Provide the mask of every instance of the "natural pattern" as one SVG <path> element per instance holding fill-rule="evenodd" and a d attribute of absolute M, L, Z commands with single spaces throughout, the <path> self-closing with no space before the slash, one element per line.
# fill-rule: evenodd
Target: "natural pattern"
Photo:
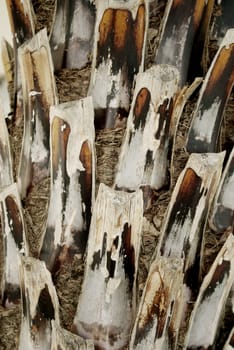
<path fill-rule="evenodd" d="M 228 15 L 234 7 L 230 0 L 220 2 L 199 0 L 113 1 L 71 0 L 68 7 L 60 1 L 7 1 L 12 25 L 13 37 L 18 38 L 14 50 L 14 79 L 12 120 L 1 121 L 1 143 L 0 158 L 1 176 L 2 236 L 3 253 L 0 260 L 3 305 L 0 309 L 0 349 L 94 349 L 154 349 L 219 349 L 232 347 L 233 329 L 233 196 L 229 195 L 233 177 L 232 156 L 234 133 L 233 110 L 233 50 L 229 40 L 223 41 L 228 60 L 216 60 L 225 34 L 234 24 Z M 205 90 L 209 76 L 208 66 L 216 72 L 213 87 L 218 87 L 221 79 L 223 90 L 215 88 L 204 103 L 212 104 L 216 94 L 220 96 L 222 107 L 219 120 L 209 131 L 214 135 L 215 147 L 212 151 L 226 151 L 212 154 L 188 154 L 186 148 L 188 131 L 193 115 L 199 107 L 198 89 Z M 59 115 L 64 106 L 60 102 L 82 103 L 87 96 L 95 102 L 89 116 L 95 115 L 96 126 L 117 128 L 95 130 L 95 147 L 84 129 L 82 120 Z M 58 252 L 56 264 L 49 271 L 40 259 L 46 259 L 41 253 L 53 236 L 51 226 L 56 227 L 56 244 L 50 246 L 52 259 Z M 79 251 L 79 229 L 75 226 L 78 212 L 85 232 L 91 222 L 86 254 L 83 256 L 86 241 Z M 13 72 L 9 73 L 13 51 L 5 45 L 4 63 L 8 81 L 12 83 Z M 139 83 L 153 70 L 163 71 L 151 86 Z M 167 73 L 175 71 L 172 89 L 168 84 Z M 228 211 L 228 219 L 224 223 L 220 208 Z M 219 207 L 219 229 L 213 222 Z M 36 45 L 42 32 L 45 40 L 43 45 Z M 201 79 L 191 80 L 200 75 L 207 76 L 201 88 Z M 4 282 L 8 276 L 13 277 L 13 284 Z M 120 185 L 117 178 L 126 170 Z M 76 193 L 80 193 L 78 202 L 73 200 Z M 46 159 L 40 162 L 46 148 Z M 82 26 L 76 25 L 76 19 L 80 19 Z M 210 331 L 205 332 L 204 320 Z M 57 72 L 53 73 L 52 59 Z M 222 165 L 226 166 L 221 179 Z M 82 339 L 75 332 L 91 340 Z M 104 96 L 101 107 L 99 96 Z M 198 140 L 205 130 L 201 128 Z M 87 64 L 83 70 L 76 69 Z M 136 179 L 132 187 L 130 181 Z M 93 61 L 91 69 L 89 59 Z M 96 153 L 96 170 L 94 163 Z"/>

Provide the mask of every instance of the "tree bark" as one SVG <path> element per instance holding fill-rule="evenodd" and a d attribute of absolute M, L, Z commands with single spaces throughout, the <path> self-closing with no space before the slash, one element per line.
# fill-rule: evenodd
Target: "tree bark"
<path fill-rule="evenodd" d="M 157 190 L 161 189 L 164 186 L 168 185 L 170 157 L 170 153 L 172 144 L 172 136 L 175 132 L 172 128 L 173 108 L 179 87 L 179 74 L 176 68 L 168 65 L 157 65 L 144 72 L 137 75 L 133 99 L 128 119 L 126 134 L 121 149 L 115 181 L 115 187 L 131 191 L 145 185 Z"/>
<path fill-rule="evenodd" d="M 50 199 L 47 223 L 45 234 L 42 238 L 42 244 L 40 254 L 40 259 L 44 260 L 48 269 L 53 272 L 59 268 L 61 264 L 72 259 L 75 254 L 84 254 L 88 237 L 89 226 L 91 217 L 91 206 L 94 201 L 95 191 L 95 160 L 94 139 L 95 139 L 93 106 L 91 97 L 76 101 L 60 104 L 51 108 L 50 115 L 51 128 L 50 133 L 51 175 L 51 184 Z"/>
<path fill-rule="evenodd" d="M 57 103 L 57 98 L 55 80 L 53 72 L 53 67 L 48 38 L 46 32 L 46 28 L 39 32 L 28 42 L 19 48 L 19 60 L 22 80 L 24 109 L 24 130 L 22 150 L 19 168 L 18 181 L 20 193 L 22 198 L 26 197 L 28 192 L 33 186 L 49 175 L 48 167 L 49 167 L 49 107 Z"/>
<path fill-rule="evenodd" d="M 83 337 L 93 339 L 96 348 L 106 349 L 123 349 L 128 343 L 132 324 L 136 310 L 136 278 L 138 267 L 138 261 L 140 248 L 143 213 L 143 201 L 141 189 L 134 193 L 128 193 L 112 190 L 101 183 L 99 190 L 93 213 L 88 244 L 86 265 L 82 290 L 73 324 L 73 330 Z"/>
<path fill-rule="evenodd" d="M 230 234 L 216 258 L 212 265 L 210 270 L 203 280 L 195 305 L 190 318 L 188 330 L 185 341 L 184 349 L 215 349 L 215 343 L 221 323 L 224 307 L 234 281 L 234 238 L 233 234 Z"/>
<path fill-rule="evenodd" d="M 50 36 L 50 45 L 53 62 L 55 71 L 61 69 L 63 65 L 65 49 L 66 45 L 66 41 L 68 33 L 69 10 L 69 5 L 70 1 L 56 0 L 55 3 L 55 10 L 53 18 L 53 22 L 51 31 Z"/>
<path fill-rule="evenodd" d="M 1 284 L 1 294 L 2 302 L 5 307 L 10 307 L 12 303 L 15 304 L 19 303 L 20 297 L 19 275 L 20 255 L 28 255 L 29 251 L 26 236 L 24 220 L 22 210 L 21 203 L 17 187 L 18 186 L 14 183 L 2 190 L 0 194 L 1 212 L 1 221 L 3 237 L 3 255 L 4 259 L 3 268 L 3 274 Z"/>
<path fill-rule="evenodd" d="M 93 96 L 95 112 L 95 120 L 97 128 L 109 128 L 118 127 L 126 123 L 126 119 L 129 111 L 131 98 L 131 92 L 136 74 L 143 69 L 146 38 L 146 34 L 148 25 L 148 2 L 144 0 L 130 0 L 122 2 L 111 0 L 96 0 L 97 13 L 94 40 L 93 58 L 90 85 L 88 94 Z"/>
<path fill-rule="evenodd" d="M 59 303 L 55 288 L 52 282 L 51 275 L 46 268 L 44 263 L 36 259 L 28 257 L 29 258 L 22 258 L 21 265 L 21 275 L 20 279 L 21 285 L 22 307 L 22 317 L 19 341 L 19 350 L 52 350 L 52 326 L 52 322 L 59 326 L 60 325 L 59 316 Z"/>
<path fill-rule="evenodd" d="M 217 232 L 224 232 L 229 229 L 234 227 L 234 167 L 234 146 L 227 163 L 225 167 L 219 187 L 215 199 L 211 216 L 210 224 L 211 228 Z"/>
<path fill-rule="evenodd" d="M 159 244 L 157 248 L 159 254 L 166 257 L 177 258 L 184 258 L 184 270 L 185 277 L 184 281 L 191 292 L 197 281 L 197 277 L 191 271 L 195 264 L 198 263 L 203 234 L 209 210 L 211 204 L 218 186 L 221 174 L 224 157 L 224 152 L 217 154 L 192 154 L 189 159 L 184 169 L 181 173 L 178 179 L 170 200 L 165 219 L 161 232 L 161 236 Z"/>
<path fill-rule="evenodd" d="M 183 259 L 177 259 L 160 257 L 151 264 L 138 312 L 131 336 L 131 338 L 129 350 L 137 350 L 146 349 L 148 350 L 177 349 L 177 342 L 179 326 L 178 320 L 181 320 L 178 316 L 179 311 L 177 307 L 177 319 L 172 317 L 174 308 L 180 301 L 183 282 L 183 275 L 182 271 L 183 267 Z"/>
<path fill-rule="evenodd" d="M 195 0 L 189 1 L 185 0 L 181 1 L 175 0 L 169 0 L 167 4 L 163 21 L 163 28 L 158 48 L 156 52 L 155 63 L 158 64 L 169 64 L 177 67 L 180 73 L 180 84 L 182 88 L 187 81 L 190 58 L 193 46 L 195 36 L 198 31 L 200 23 L 205 6 L 206 0 Z"/>
<path fill-rule="evenodd" d="M 69 0 L 70 6 L 69 34 L 66 49 L 65 66 L 70 69 L 75 68 L 81 69 L 87 64 L 90 59 L 93 47 L 93 43 L 96 9 L 95 5 L 93 0 L 74 0 L 70 1 Z"/>
<path fill-rule="evenodd" d="M 5 119 L 1 110 L 0 108 L 0 189 L 3 189 L 8 186 L 14 183 L 13 179 L 12 160 L 11 151 L 10 147 L 9 136 L 7 127 Z"/>
<path fill-rule="evenodd" d="M 194 111 L 191 126 L 188 134 L 186 148 L 189 153 L 194 153 L 217 152 L 219 144 L 219 138 L 225 107 L 228 99 L 231 93 L 234 82 L 234 67 L 233 63 L 234 57 L 234 29 L 228 30 L 210 67 L 207 73 L 198 98 L 197 105 Z"/>

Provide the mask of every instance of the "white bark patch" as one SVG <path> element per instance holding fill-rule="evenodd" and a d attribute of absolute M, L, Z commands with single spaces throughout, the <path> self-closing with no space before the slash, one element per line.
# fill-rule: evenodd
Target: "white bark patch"
<path fill-rule="evenodd" d="M 204 222 L 206 222 L 209 209 L 218 186 L 221 174 L 224 157 L 224 152 L 217 154 L 191 154 L 187 163 L 184 169 L 179 176 L 170 201 L 161 233 L 161 239 L 158 247 L 158 251 L 165 256 L 177 258 L 185 257 L 185 262 L 184 271 L 191 267 L 195 261 L 198 244 L 202 239 L 204 227 Z M 194 196 L 188 192 L 196 193 L 197 198 L 193 204 Z M 181 200 L 188 203 L 185 209 Z M 187 184 L 190 183 L 189 189 Z M 197 187 L 199 183 L 199 188 Z"/>
<path fill-rule="evenodd" d="M 221 325 L 222 313 L 229 294 L 234 281 L 234 236 L 230 234 L 212 265 L 210 270 L 204 279 L 200 289 L 199 294 L 190 318 L 189 326 L 185 342 L 184 349 L 189 348 L 204 348 L 213 347 L 216 339 L 216 335 Z"/>
<path fill-rule="evenodd" d="M 32 350 L 36 349 L 41 350 L 51 350 L 52 324 L 51 325 L 52 319 L 59 326 L 60 323 L 59 318 L 59 304 L 55 288 L 52 282 L 51 276 L 49 272 L 46 268 L 44 262 L 33 258 L 22 258 L 21 277 L 21 283 L 22 297 L 24 301 L 23 306 L 21 327 L 19 341 L 19 350 L 23 350 L 27 349 Z M 53 315 L 47 316 L 39 312 L 41 307 L 40 303 L 44 303 L 44 308 L 47 303 L 48 308 L 53 308 Z M 47 290 L 46 297 L 50 299 L 44 299 L 40 300 L 41 293 L 46 289 Z"/>
<path fill-rule="evenodd" d="M 51 190 L 46 231 L 43 236 L 42 251 L 41 251 L 43 259 L 50 258 L 50 252 L 47 247 L 47 240 L 51 241 L 50 235 L 53 235 L 53 247 L 49 248 L 54 250 L 65 245 L 69 247 L 76 245 L 74 235 L 82 234 L 87 228 L 87 223 L 84 217 L 84 213 L 91 208 L 86 207 L 81 191 L 90 192 L 91 202 L 94 202 L 95 188 L 95 159 L 94 140 L 95 136 L 94 127 L 94 118 L 92 100 L 91 96 L 78 101 L 68 102 L 51 107 L 50 115 L 51 129 L 50 133 L 51 143 L 51 153 L 52 157 L 51 162 Z M 88 142 L 91 154 L 91 188 L 80 188 L 86 185 L 79 182 L 81 173 L 86 171 L 80 159 L 83 143 Z M 69 128 L 69 132 L 67 144 L 64 150 L 65 154 L 59 152 L 59 143 L 63 144 L 63 134 L 67 131 L 66 128 Z M 61 125 L 53 137 L 53 131 L 57 124 L 54 125 L 55 117 Z M 65 168 L 65 174 L 62 173 L 62 168 Z"/>
<path fill-rule="evenodd" d="M 49 43 L 46 30 L 45 28 L 35 35 L 28 41 L 19 48 L 19 64 L 21 73 L 24 108 L 24 131 L 19 168 L 18 181 L 20 193 L 22 198 L 26 197 L 28 187 L 39 182 L 44 178 L 48 176 L 49 154 L 49 110 L 50 106 L 56 104 L 57 100 L 55 80 L 53 72 L 53 65 Z"/>
<path fill-rule="evenodd" d="M 11 151 L 10 149 L 9 136 L 5 120 L 0 107 L 0 161 L 0 188 L 5 188 L 5 187 L 10 185 L 13 183 L 12 162 Z"/>
<path fill-rule="evenodd" d="M 146 72 L 137 74 L 136 85 L 128 119 L 126 134 L 122 145 L 115 182 L 115 186 L 132 190 L 136 190 L 140 185 L 149 185 L 154 188 L 159 189 L 165 184 L 167 176 L 168 166 L 168 161 L 169 141 L 174 131 L 170 129 L 172 115 L 166 115 L 174 102 L 176 94 L 179 88 L 179 74 L 176 68 L 168 65 L 158 65 L 148 69 Z M 142 103 L 138 97 L 142 90 L 146 88 L 150 96 L 149 107 L 145 119 L 140 126 L 136 127 L 133 122 L 137 118 L 134 114 L 134 109 L 137 103 Z M 165 115 L 160 115 L 159 109 L 165 102 Z M 148 153 L 151 152 L 151 161 L 147 160 Z M 168 132 L 165 130 L 168 123 Z M 156 138 L 156 133 L 160 136 Z M 142 112 L 139 118 L 144 114 Z"/>
<path fill-rule="evenodd" d="M 136 193 L 131 194 L 112 190 L 101 183 L 99 190 L 93 213 L 88 243 L 87 256 L 87 261 L 82 291 L 74 321 L 74 325 L 80 335 L 94 340 L 95 345 L 100 346 L 104 349 L 117 349 L 121 348 L 127 344 L 136 304 L 136 274 L 138 266 L 138 259 L 140 246 L 143 211 L 143 202 L 142 193 L 139 189 Z"/>
<path fill-rule="evenodd" d="M 202 85 L 196 107 L 194 112 L 187 139 L 187 149 L 189 153 L 198 152 L 202 153 L 207 152 L 216 151 L 220 127 L 221 125 L 225 107 L 231 92 L 233 84 L 229 82 L 230 77 L 227 73 L 225 75 L 225 70 L 222 66 L 222 53 L 225 49 L 224 55 L 229 55 L 230 57 L 226 63 L 227 67 L 232 66 L 232 62 L 233 58 L 231 54 L 231 46 L 229 54 L 229 46 L 234 44 L 234 29 L 229 29 L 221 43 L 217 52 L 210 66 Z M 217 79 L 221 80 L 223 85 L 221 89 L 217 84 Z M 232 74 L 230 69 L 229 68 L 230 74 Z"/>
<path fill-rule="evenodd" d="M 214 202 L 213 207 L 210 223 L 211 227 L 215 230 L 219 230 L 221 228 L 223 232 L 226 228 L 227 230 L 229 225 L 231 226 L 233 220 L 234 214 L 234 147 L 226 164 L 220 183 Z M 222 216 L 225 216 L 227 221 L 222 220 Z M 222 228 L 217 226 L 221 223 Z"/>
<path fill-rule="evenodd" d="M 212 138 L 213 130 L 215 124 L 215 120 L 214 116 L 217 115 L 218 112 L 222 101 L 217 97 L 212 104 L 209 109 L 204 110 L 201 112 L 200 108 L 197 113 L 198 117 L 198 118 L 194 119 L 193 125 L 193 129 L 195 133 L 196 134 L 195 139 L 201 141 L 205 141 L 206 143 L 210 143 Z M 201 108 L 202 110 L 202 105 Z"/>
<path fill-rule="evenodd" d="M 1 213 L 1 219 L 3 235 L 3 256 L 4 254 L 3 273 L 1 283 L 1 293 L 3 297 L 4 291 L 8 299 L 11 299 L 11 291 L 8 286 L 12 286 L 12 289 L 16 289 L 19 288 L 19 265 L 20 267 L 19 258 L 22 255 L 29 255 L 29 249 L 26 237 L 23 214 L 22 211 L 21 202 L 18 191 L 17 184 L 15 183 L 7 187 L 0 193 Z M 6 204 L 9 198 L 11 199 L 11 203 Z M 21 222 L 21 226 L 19 229 L 18 223 Z M 20 232 L 14 230 L 20 230 L 21 227 L 22 231 Z M 10 205 L 13 205 L 14 207 L 10 209 Z M 16 216 L 11 215 L 13 212 Z M 19 240 L 21 235 L 21 241 Z M 12 209 L 12 213 L 10 210 Z"/>

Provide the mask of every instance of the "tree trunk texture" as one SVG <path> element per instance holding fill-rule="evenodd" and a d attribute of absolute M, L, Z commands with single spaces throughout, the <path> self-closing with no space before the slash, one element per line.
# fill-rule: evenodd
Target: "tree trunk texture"
<path fill-rule="evenodd" d="M 168 185 L 168 179 L 171 149 L 172 143 L 172 136 L 176 132 L 171 128 L 173 113 L 173 108 L 178 90 L 179 76 L 177 69 L 174 67 L 166 65 L 157 65 L 137 75 L 133 98 L 131 108 L 128 119 L 127 128 L 124 140 L 122 144 L 115 181 L 115 187 L 121 189 L 133 191 L 142 186 L 149 186 L 154 189 L 159 190 L 164 186 Z"/>
<path fill-rule="evenodd" d="M 18 181 L 20 193 L 22 198 L 26 197 L 28 192 L 35 184 L 40 182 L 44 178 L 49 176 L 49 160 L 50 156 L 49 151 L 49 107 L 57 103 L 57 98 L 51 53 L 48 38 L 45 29 L 36 34 L 31 40 L 19 48 L 19 59 L 22 81 L 24 108 L 24 132 L 20 163 L 19 168 Z"/>
<path fill-rule="evenodd" d="M 87 258 L 83 284 L 81 293 L 73 325 L 73 330 L 85 338 L 90 338 L 94 340 L 95 348 L 99 349 L 123 349 L 129 343 L 130 332 L 136 310 L 136 280 L 141 240 L 141 232 L 143 216 L 143 204 L 142 191 L 140 190 L 131 194 L 112 190 L 101 183 L 93 212 L 88 243 Z"/>
<path fill-rule="evenodd" d="M 36 259 L 29 257 L 21 259 L 21 266 L 20 277 L 22 301 L 22 317 L 19 341 L 19 350 L 35 350 L 33 349 L 42 350 L 52 350 L 52 320 L 56 325 L 60 326 L 59 311 L 59 303 L 55 288 L 52 282 L 51 276 L 44 263 Z M 55 347 L 55 349 L 59 349 L 59 347 Z"/>
<path fill-rule="evenodd" d="M 167 6 L 163 20 L 163 27 L 161 36 L 155 59 L 155 63 L 160 64 L 169 64 L 178 68 L 180 75 L 180 84 L 182 88 L 187 82 L 190 57 L 192 50 L 195 36 L 199 28 L 206 2 L 205 0 L 197 0 L 189 1 L 185 0 L 181 1 L 175 0 L 168 0 Z"/>
<path fill-rule="evenodd" d="M 13 42 L 14 52 L 14 107 L 13 105 L 14 112 L 13 117 L 15 118 L 17 109 L 20 109 L 21 99 L 21 90 L 22 90 L 20 73 L 19 71 L 18 52 L 18 48 L 24 43 L 32 38 L 35 34 L 35 19 L 34 12 L 31 1 L 27 0 L 22 1 L 18 0 L 6 0 L 7 9 L 8 11 L 11 29 Z"/>
<path fill-rule="evenodd" d="M 50 35 L 50 43 L 51 53 L 53 61 L 55 71 L 61 69 L 63 65 L 66 43 L 69 21 L 69 5 L 70 1 L 56 0 L 55 5 L 55 10 L 54 14 L 52 27 Z"/>
<path fill-rule="evenodd" d="M 91 206 L 94 201 L 95 191 L 95 162 L 94 139 L 95 138 L 93 105 L 91 96 L 77 101 L 70 102 L 51 107 L 50 114 L 50 121 L 51 125 L 50 136 L 51 172 L 51 178 L 50 199 L 47 223 L 40 254 L 40 259 L 44 260 L 48 269 L 52 271 L 58 270 L 65 261 L 70 261 L 75 254 L 84 254 L 88 237 L 89 226 L 91 217 Z"/>
<path fill-rule="evenodd" d="M 186 146 L 189 153 L 196 152 L 196 153 L 215 152 L 219 151 L 219 137 L 225 108 L 228 99 L 231 93 L 234 82 L 234 29 L 229 29 L 226 34 L 213 61 L 207 73 L 203 84 L 200 93 L 196 108 L 194 112 L 192 121 L 189 132 Z"/>
<path fill-rule="evenodd" d="M 145 349 L 149 350 L 176 349 L 179 326 L 177 320 L 180 320 L 178 308 L 176 309 L 177 313 L 176 317 L 173 317 L 173 312 L 181 299 L 181 293 L 183 281 L 183 259 L 177 259 L 160 257 L 151 264 L 138 312 L 131 336 L 130 346 L 130 350 L 136 349 L 137 350 Z"/>
<path fill-rule="evenodd" d="M 1 222 L 3 237 L 3 255 L 4 259 L 3 268 L 3 272 L 1 284 L 1 294 L 2 304 L 6 307 L 10 307 L 12 303 L 19 303 L 20 299 L 20 281 L 19 279 L 20 255 L 28 255 L 29 251 L 27 241 L 23 214 L 17 186 L 15 183 L 2 189 L 0 193 L 1 215 Z"/>
<path fill-rule="evenodd" d="M 233 227 L 234 227 L 234 146 L 230 155 L 227 163 L 223 172 L 222 178 L 220 182 L 213 207 L 213 210 L 211 216 L 210 224 L 213 230 L 217 232 L 223 232 L 227 231 Z"/>
<path fill-rule="evenodd" d="M 230 0 L 220 1 L 222 0 L 218 1 L 220 3 L 221 7 L 220 15 L 215 18 L 214 23 L 212 30 L 212 36 L 215 37 L 219 44 L 221 42 L 225 35 L 228 29 L 230 29 L 234 27 L 233 12 L 234 14 L 234 4 L 232 0 Z"/>
<path fill-rule="evenodd" d="M 233 234 L 230 234 L 216 258 L 209 271 L 203 281 L 190 318 L 188 332 L 185 341 L 184 349 L 215 349 L 215 342 L 222 319 L 224 306 L 234 281 L 234 238 Z"/>
<path fill-rule="evenodd" d="M 15 331 L 15 348 L 21 350 L 180 350 L 214 350 L 219 347 L 225 312 L 230 309 L 230 297 L 234 283 L 234 218 L 233 185 L 234 151 L 231 133 L 232 150 L 226 163 L 225 152 L 219 152 L 220 131 L 227 102 L 233 89 L 234 73 L 234 43 L 233 0 L 217 1 L 223 12 L 214 22 L 214 29 L 209 28 L 216 6 L 213 0 L 97 0 L 45 1 L 54 10 L 52 28 L 48 39 L 46 27 L 35 34 L 37 23 L 31 1 L 6 0 L 14 41 L 14 75 L 11 70 L 12 50 L 5 41 L 3 47 L 4 65 L 8 82 L 14 78 L 15 100 L 12 122 L 0 115 L 0 203 L 1 215 L 0 270 L 1 288 L 0 327 L 12 319 L 10 313 L 21 306 L 22 312 L 19 339 Z M 102 183 L 95 188 L 100 179 L 96 165 L 95 137 L 108 132 L 108 143 L 117 148 L 115 139 L 117 127 L 121 135 L 126 125 L 126 131 L 123 139 L 112 188 Z M 160 7 L 167 4 L 161 28 L 156 27 L 158 48 L 153 54 L 151 68 L 144 69 L 149 20 L 149 8 Z M 19 165 L 15 160 L 16 151 L 11 153 L 11 145 L 21 138 L 7 133 L 21 124 L 16 120 L 22 91 L 23 99 L 24 130 Z M 208 29 L 215 37 L 222 41 L 202 84 L 198 95 L 197 90 L 203 78 L 197 78 L 198 71 L 204 76 L 209 59 L 205 56 L 208 43 Z M 198 281 L 206 241 L 217 254 L 207 268 L 203 281 Z M 89 89 L 81 96 L 80 68 L 86 66 L 92 54 Z M 61 99 L 71 102 L 58 104 L 56 84 L 61 78 L 60 72 L 74 74 L 66 84 Z M 39 214 L 36 200 L 50 201 L 40 210 L 48 215 L 43 228 L 33 224 Z M 225 350 L 233 349 L 233 328 L 227 328 L 221 346 Z M 29 213 L 33 194 L 36 214 Z M 98 157 L 102 156 L 103 149 L 96 141 Z M 50 180 L 49 195 L 43 180 Z M 154 205 L 148 206 L 148 198 L 154 198 Z M 192 106 L 193 111 L 184 113 L 185 108 Z M 13 174 L 13 169 L 18 168 L 17 179 Z M 178 178 L 175 172 L 183 168 Z M 38 258 L 29 257 L 29 251 Z M 197 99 L 196 106 L 190 101 Z M 4 330 L 0 334 L 2 341 Z"/>
<path fill-rule="evenodd" d="M 13 183 L 12 158 L 9 139 L 9 135 L 5 119 L 2 112 L 0 107 L 0 189 L 3 189 Z"/>
<path fill-rule="evenodd" d="M 70 5 L 69 32 L 66 48 L 65 65 L 66 68 L 81 68 L 85 66 L 88 62 L 93 49 L 94 31 L 96 15 L 96 8 L 94 4 L 93 0 L 73 0 L 69 1 Z"/>
<path fill-rule="evenodd" d="M 181 173 L 178 179 L 170 200 L 164 222 L 161 232 L 159 244 L 157 248 L 159 254 L 166 257 L 177 258 L 184 258 L 184 264 L 183 271 L 185 275 L 184 282 L 189 290 L 189 294 L 191 294 L 198 281 L 198 277 L 193 269 L 198 262 L 202 243 L 204 228 L 208 216 L 209 210 L 220 180 L 224 156 L 224 152 L 217 154 L 191 154 L 184 169 Z"/>
<path fill-rule="evenodd" d="M 88 94 L 92 95 L 95 109 L 95 118 L 96 126 L 100 128 L 108 128 L 119 127 L 125 124 L 129 112 L 132 88 L 135 77 L 137 73 L 143 71 L 146 38 L 146 34 L 148 25 L 148 2 L 144 0 L 131 0 L 127 2 L 122 2 L 111 0 L 96 0 L 97 15 L 94 37 L 94 44 L 92 66 L 90 85 Z"/>
<path fill-rule="evenodd" d="M 86 66 L 89 61 L 92 52 L 96 10 L 93 0 L 74 0 L 70 1 L 56 0 L 55 5 L 55 9 L 52 28 L 50 36 L 50 44 L 55 70 L 58 70 L 64 67 L 70 69 L 76 68 L 80 69 Z"/>
<path fill-rule="evenodd" d="M 14 79 L 13 71 L 13 67 L 14 53 L 13 49 L 9 42 L 5 39 L 3 38 L 2 42 L 1 43 L 1 56 L 3 64 L 4 71 L 6 80 L 8 84 L 8 85 L 12 83 Z"/>
<path fill-rule="evenodd" d="M 11 27 L 12 33 L 14 33 L 13 38 L 14 44 L 15 42 L 17 49 L 21 45 L 27 40 L 31 39 L 34 34 L 35 34 L 34 13 L 31 1 L 27 0 L 22 1 L 20 0 L 6 0 L 9 16 Z"/>

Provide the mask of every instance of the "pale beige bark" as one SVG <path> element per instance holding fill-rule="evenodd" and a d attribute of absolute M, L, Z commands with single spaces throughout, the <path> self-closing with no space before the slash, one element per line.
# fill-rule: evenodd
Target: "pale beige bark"
<path fill-rule="evenodd" d="M 94 34 L 95 18 L 96 8 L 94 0 L 69 0 L 70 12 L 72 12 L 71 18 L 69 20 L 69 24 L 68 39 L 66 47 L 66 55 L 65 66 L 70 69 L 75 68 L 81 69 L 83 67 L 87 64 L 91 57 L 93 46 Z"/>
<path fill-rule="evenodd" d="M 210 225 L 213 230 L 220 232 L 224 232 L 233 227 L 234 225 L 234 147 L 229 157 L 228 161 L 225 167 L 215 199 L 212 212 L 210 221 Z"/>
<path fill-rule="evenodd" d="M 136 310 L 136 278 L 138 267 L 138 261 L 140 248 L 143 213 L 143 201 L 141 189 L 133 193 L 127 193 L 119 191 L 114 191 L 101 183 L 99 190 L 93 213 L 88 243 L 87 258 L 82 290 L 73 324 L 73 330 L 83 337 L 93 339 L 94 343 L 97 348 L 108 349 L 123 349 L 129 342 L 130 331 Z"/>
<path fill-rule="evenodd" d="M 88 237 L 89 226 L 91 217 L 91 209 L 95 194 L 95 155 L 94 142 L 95 138 L 93 105 L 91 96 L 78 101 L 68 102 L 51 107 L 50 114 L 50 143 L 51 165 L 51 176 L 50 199 L 46 229 L 41 242 L 40 259 L 44 260 L 48 269 L 53 272 L 56 264 L 57 268 L 66 260 L 70 260 L 75 254 L 84 254 Z"/>
<path fill-rule="evenodd" d="M 216 258 L 211 267 L 209 272 L 205 277 L 203 281 L 190 318 L 188 330 L 185 341 L 184 349 L 210 349 L 214 348 L 215 343 L 221 323 L 224 309 L 227 299 L 234 281 L 234 238 L 233 234 L 230 234 Z"/>
<path fill-rule="evenodd" d="M 97 0 L 96 5 L 97 9 L 95 30 L 94 35 L 94 42 L 92 66 L 89 93 L 93 97 L 95 112 L 95 119 L 96 123 L 99 128 L 112 128 L 124 125 L 129 111 L 133 84 L 136 74 L 143 71 L 146 37 L 148 22 L 148 1 L 142 0 L 114 1 L 116 0 Z"/>
<path fill-rule="evenodd" d="M 186 149 L 190 153 L 194 153 L 215 152 L 219 151 L 219 139 L 221 126 L 226 105 L 229 97 L 231 93 L 234 81 L 234 67 L 233 63 L 234 57 L 234 29 L 227 30 L 227 32 L 213 60 L 207 73 L 202 86 L 200 92 L 196 107 L 193 113 L 192 123 L 191 123 L 187 139 Z"/>
<path fill-rule="evenodd" d="M 46 30 L 46 28 L 39 32 L 29 41 L 19 48 L 19 60 L 22 82 L 24 106 L 24 130 L 22 150 L 19 168 L 18 181 L 20 193 L 22 198 L 26 197 L 28 189 L 49 175 L 49 110 L 50 106 L 57 103 L 57 98 L 54 74 L 53 73 L 53 66 L 50 48 Z"/>
<path fill-rule="evenodd" d="M 155 63 L 160 64 L 170 64 L 176 66 L 180 73 L 180 84 L 182 88 L 187 82 L 190 59 L 191 54 L 195 37 L 198 30 L 199 26 L 205 6 L 207 0 L 197 0 L 188 2 L 187 0 L 178 1 L 176 0 L 168 0 L 163 21 L 161 37 L 156 53 L 155 59 Z"/>
<path fill-rule="evenodd" d="M 9 139 L 9 135 L 5 119 L 0 105 L 0 189 L 4 189 L 7 186 L 12 185 L 13 181 L 12 158 Z"/>
<path fill-rule="evenodd" d="M 22 211 L 21 202 L 16 184 L 14 183 L 4 188 L 0 193 L 1 215 L 1 220 L 3 239 L 3 274 L 1 284 L 1 297 L 3 304 L 7 307 L 11 306 L 12 303 L 18 303 L 20 299 L 19 275 L 20 255 L 29 255 L 29 248 L 27 243 L 24 220 Z"/>
<path fill-rule="evenodd" d="M 21 284 L 22 306 L 22 317 L 18 350 L 51 350 L 58 349 L 58 347 L 52 348 L 52 321 L 59 327 L 60 323 L 59 318 L 59 303 L 54 285 L 51 278 L 51 275 L 42 261 L 30 257 L 26 258 L 22 258 L 21 265 L 21 278 L 20 276 Z"/>
<path fill-rule="evenodd" d="M 182 311 L 176 306 L 179 302 L 181 305 L 181 294 L 183 282 L 183 275 L 182 271 L 183 267 L 183 259 L 177 259 L 161 257 L 153 261 L 151 265 L 139 308 L 135 323 L 133 329 L 129 349 L 141 350 L 145 349 L 150 350 L 177 349 L 177 341 L 180 322 L 180 317 L 177 316 Z M 175 306 L 177 315 L 173 314 L 175 310 Z"/>
<path fill-rule="evenodd" d="M 115 187 L 130 190 L 135 190 L 141 186 L 149 186 L 154 189 L 158 190 L 168 184 L 168 178 L 170 159 L 169 159 L 171 140 L 176 131 L 171 129 L 174 124 L 173 119 L 173 108 L 179 89 L 179 73 L 176 68 L 168 65 L 156 65 L 144 72 L 137 75 L 133 98 L 127 124 L 127 129 L 120 153 L 118 166 L 115 181 Z"/>

